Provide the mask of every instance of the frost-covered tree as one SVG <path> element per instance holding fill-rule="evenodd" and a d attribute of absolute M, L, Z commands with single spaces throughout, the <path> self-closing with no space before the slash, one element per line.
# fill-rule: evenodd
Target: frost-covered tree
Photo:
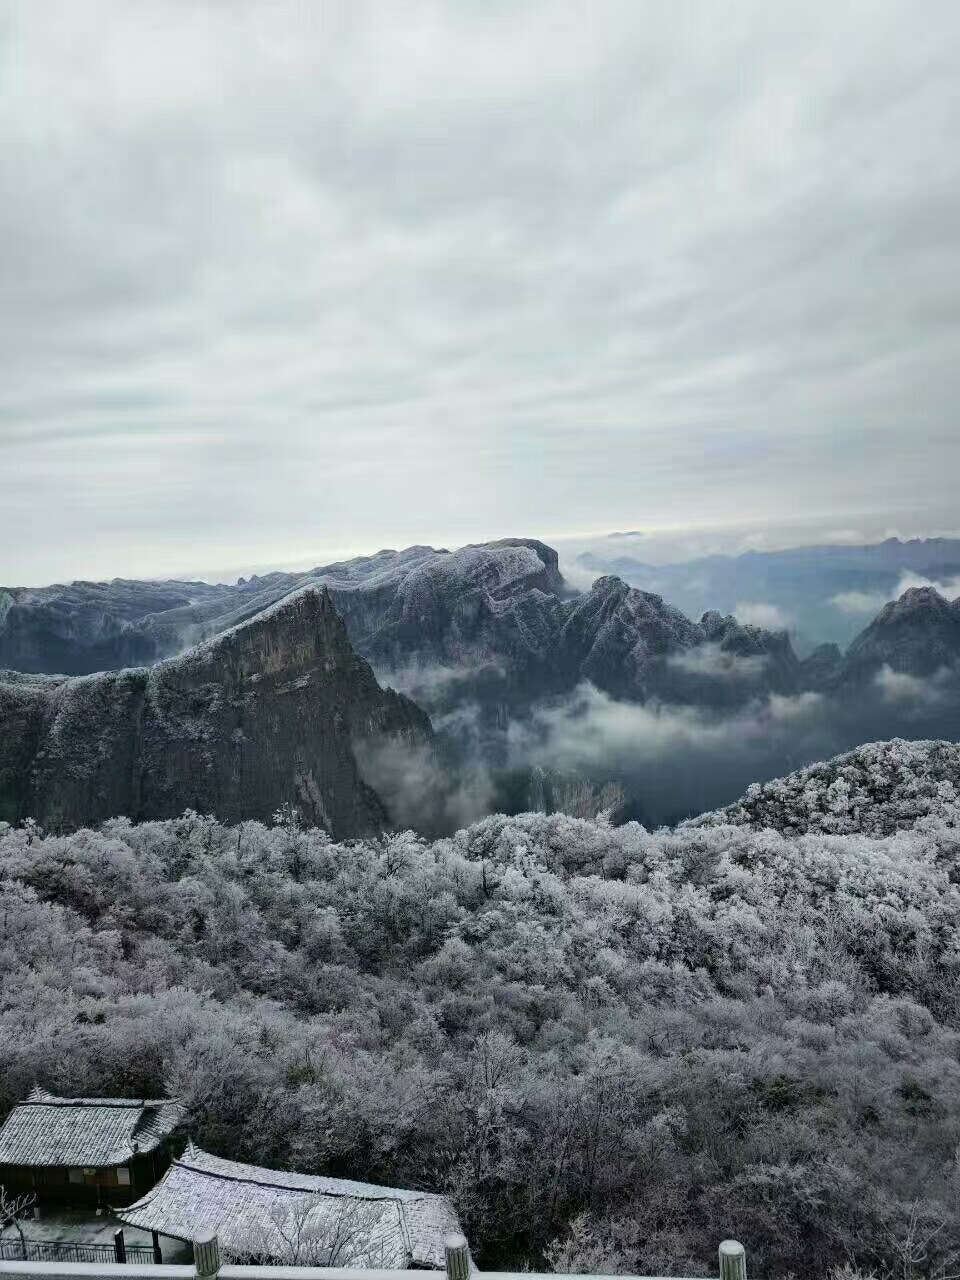
<path fill-rule="evenodd" d="M 32 1193 L 23 1194 L 16 1196 L 9 1192 L 0 1183 L 0 1233 L 12 1227 L 18 1238 L 23 1259 L 28 1260 L 28 1250 L 24 1223 L 32 1214 L 33 1208 L 36 1203 L 36 1195 Z"/>

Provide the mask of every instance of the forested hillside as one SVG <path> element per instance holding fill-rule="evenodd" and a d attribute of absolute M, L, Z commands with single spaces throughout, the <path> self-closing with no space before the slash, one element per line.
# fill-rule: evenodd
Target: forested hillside
<path fill-rule="evenodd" d="M 191 1135 L 207 1149 L 238 1159 L 451 1192 L 480 1263 L 707 1275 L 723 1235 L 747 1242 L 753 1275 L 826 1274 L 849 1260 L 883 1275 L 937 1275 L 960 1244 L 957 1215 L 960 1109 L 960 812 L 946 799 L 935 814 L 889 836 L 792 834 L 728 824 L 657 832 L 555 816 L 494 817 L 432 844 L 407 833 L 343 845 L 289 823 L 227 827 L 201 815 L 134 826 L 122 819 L 60 839 L 0 825 L 0 1112 L 37 1083 L 66 1094 L 178 1092 L 188 1106 Z"/>
<path fill-rule="evenodd" d="M 740 800 L 725 808 L 689 821 L 688 826 L 734 823 L 773 829 L 788 834 L 860 832 L 880 836 L 917 826 L 920 822 L 955 824 L 960 792 L 960 745 L 939 741 L 893 739 L 889 742 L 867 743 L 852 751 L 763 784 L 754 783 Z"/>

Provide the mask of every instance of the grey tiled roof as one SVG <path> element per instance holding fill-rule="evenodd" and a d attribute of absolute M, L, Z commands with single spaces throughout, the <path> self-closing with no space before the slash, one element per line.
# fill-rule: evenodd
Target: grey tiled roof
<path fill-rule="evenodd" d="M 182 1115 L 181 1105 L 173 1099 L 139 1100 L 112 1098 L 60 1098 L 35 1088 L 24 1102 L 15 1107 L 0 1130 L 0 1165 L 112 1167 L 127 1164 L 135 1155 L 150 1153 L 175 1128 Z"/>
<path fill-rule="evenodd" d="M 276 1171 L 222 1159 L 206 1153 L 190 1144 L 181 1159 L 172 1164 L 154 1190 L 117 1214 L 127 1224 L 189 1241 L 204 1232 L 216 1231 L 223 1249 L 235 1257 L 250 1253 L 280 1261 L 393 1269 L 408 1267 L 441 1268 L 444 1264 L 444 1237 L 460 1230 L 452 1203 L 443 1196 L 332 1178 Z"/>

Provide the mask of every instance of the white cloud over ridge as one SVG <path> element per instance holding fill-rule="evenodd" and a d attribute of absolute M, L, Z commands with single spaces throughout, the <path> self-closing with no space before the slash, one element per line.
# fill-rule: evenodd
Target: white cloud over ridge
<path fill-rule="evenodd" d="M 770 630 L 787 630 L 791 621 L 782 609 L 773 603 L 745 601 L 736 603 L 734 612 L 737 619 L 742 625 L 751 625 Z"/>

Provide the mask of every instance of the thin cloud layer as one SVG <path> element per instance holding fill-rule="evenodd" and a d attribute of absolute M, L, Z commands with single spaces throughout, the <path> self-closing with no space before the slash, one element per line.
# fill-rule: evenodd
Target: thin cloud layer
<path fill-rule="evenodd" d="M 530 5 L 323 4 L 0 0 L 0 476 L 0 582 L 325 559 L 382 545 L 670 523 L 856 518 L 861 512 L 952 511 L 959 451 L 954 416 L 960 386 L 958 66 L 960 9 L 944 0 L 923 7 L 887 0 L 784 7 L 761 3 Z"/>
<path fill-rule="evenodd" d="M 886 663 L 875 676 L 875 684 L 884 700 L 888 703 L 914 705 L 921 708 L 937 706 L 947 700 L 951 695 L 956 696 L 957 684 L 956 673 L 947 668 L 942 668 L 932 676 L 925 678 L 894 670 Z"/>

